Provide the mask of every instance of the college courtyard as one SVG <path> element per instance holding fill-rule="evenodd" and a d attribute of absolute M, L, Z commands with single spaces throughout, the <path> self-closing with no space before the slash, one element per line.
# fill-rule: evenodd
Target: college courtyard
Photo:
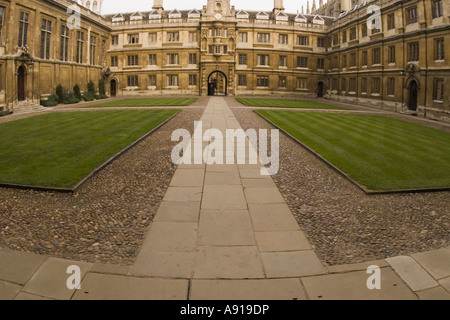
<path fill-rule="evenodd" d="M 447 0 L 344 0 L 312 1 L 296 13 L 286 12 L 283 0 L 274 0 L 271 12 L 239 9 L 228 0 L 207 0 L 201 10 L 164 9 L 171 1 L 154 0 L 144 12 L 101 14 L 108 0 L 0 0 L 0 300 L 174 300 L 189 301 L 220 300 L 450 300 L 450 101 L 449 88 L 450 16 Z"/>
<path fill-rule="evenodd" d="M 361 107 L 330 103 L 326 100 L 302 101 L 223 97 L 206 97 L 189 99 L 157 98 L 115 99 L 72 106 L 59 106 L 42 111 L 0 117 L 2 141 L 13 140 L 1 153 L 3 187 L 0 194 L 1 212 L 0 286 L 2 299 L 129 299 L 224 300 L 387 299 L 448 299 L 450 275 L 448 168 L 450 125 L 443 123 Z M 278 119 L 284 119 L 279 128 L 290 134 L 280 133 L 278 173 L 273 176 L 261 175 L 262 164 L 249 164 L 249 155 L 235 154 L 231 164 L 224 159 L 224 164 L 174 164 L 171 159 L 172 150 L 180 142 L 172 140 L 172 133 L 180 127 L 194 133 L 194 121 L 202 121 L 203 132 L 214 128 L 225 134 L 226 129 L 274 129 Z M 69 290 L 67 267 L 76 265 L 81 269 L 81 290 Z M 381 290 L 369 290 L 367 269 L 377 265 L 381 273 Z M 426 151 L 413 167 L 391 170 L 422 146 Z M 348 135 L 342 135 L 330 147 L 320 138 L 335 129 L 332 123 L 343 126 Z M 366 160 L 365 175 L 349 171 L 339 156 L 351 163 L 356 156 Z M 317 142 L 302 138 L 300 130 L 314 130 Z M 396 134 L 374 135 L 368 128 L 369 122 L 372 130 L 386 130 L 385 123 Z M 59 135 L 51 130 L 56 122 L 67 129 Z M 29 155 L 13 139 L 19 134 L 27 148 Z M 215 139 L 207 132 L 201 151 Z M 80 180 L 97 168 L 102 168 L 80 185 Z M 59 172 L 52 160 L 71 169 Z M 393 154 L 373 150 L 383 144 Z M 117 124 L 128 128 L 115 136 Z M 38 131 L 51 132 L 46 135 L 34 138 Z M 115 154 L 108 166 L 100 166 Z M 300 128 L 290 127 L 293 123 L 303 123 Z M 423 135 L 432 140 L 428 146 L 424 141 Z M 409 147 L 403 149 L 405 134 Z M 434 160 L 437 170 L 428 168 Z M 7 170 L 13 164 L 21 170 Z M 131 140 L 122 140 L 125 131 Z M 191 143 L 192 155 L 198 146 Z M 79 129 L 90 132 L 80 136 Z"/>

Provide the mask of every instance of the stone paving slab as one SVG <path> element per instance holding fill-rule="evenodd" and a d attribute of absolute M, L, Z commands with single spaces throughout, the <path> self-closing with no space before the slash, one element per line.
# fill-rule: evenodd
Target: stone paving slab
<path fill-rule="evenodd" d="M 336 274 L 332 274 L 315 277 L 301 278 L 302 282 L 306 290 L 308 295 L 311 300 L 417 300 L 416 296 L 390 268 L 381 268 L 381 290 L 368 290 L 366 283 L 370 275 L 363 271 Z"/>
<path fill-rule="evenodd" d="M 422 291 L 417 292 L 417 294 L 419 298 L 419 300 L 450 300 L 450 293 L 447 292 L 444 288 L 440 287 L 434 287 L 436 288 L 429 289 Z"/>
<path fill-rule="evenodd" d="M 195 256 L 195 252 L 161 252 L 151 251 L 139 255 L 135 263 L 131 268 L 129 274 L 136 276 L 146 276 L 166 278 L 183 278 L 190 279 L 193 275 Z"/>
<path fill-rule="evenodd" d="M 202 210 L 201 215 L 198 234 L 197 245 L 202 246 L 255 246 L 256 243 L 248 210 Z"/>
<path fill-rule="evenodd" d="M 432 275 L 437 280 L 450 276 L 450 248 L 443 249 L 435 250 L 427 252 L 410 255 Z"/>
<path fill-rule="evenodd" d="M 53 299 L 36 295 L 24 292 L 20 292 L 14 299 L 14 300 L 25 301 L 33 301 L 38 300 L 36 301 L 51 300 L 55 300 Z"/>
<path fill-rule="evenodd" d="M 241 181 L 244 188 L 271 188 L 276 187 L 276 184 L 270 179 L 242 179 Z"/>
<path fill-rule="evenodd" d="M 292 279 L 275 279 L 253 280 L 193 280 L 191 285 L 190 300 L 256 300 L 260 301 L 269 300 L 306 300 L 306 294 L 298 278 Z"/>
<path fill-rule="evenodd" d="M 439 280 L 440 285 L 443 286 L 450 294 L 450 277 L 447 278 Z"/>
<path fill-rule="evenodd" d="M 194 279 L 244 279 L 263 278 L 265 277 L 263 267 L 256 247 L 250 246 L 252 247 L 199 247 L 197 250 L 196 264 L 194 270 Z"/>
<path fill-rule="evenodd" d="M 199 219 L 200 206 L 200 202 L 162 202 L 153 221 L 156 222 L 188 222 L 197 223 Z"/>
<path fill-rule="evenodd" d="M 239 172 L 242 179 L 262 179 L 271 180 L 271 177 L 269 176 L 261 175 L 261 166 L 255 165 L 255 168 L 239 168 Z"/>
<path fill-rule="evenodd" d="M 22 287 L 22 286 L 12 283 L 0 280 L 0 300 L 13 300 L 15 296 L 19 293 Z"/>
<path fill-rule="evenodd" d="M 242 186 L 227 186 L 205 185 L 204 190 L 203 198 L 201 207 L 202 209 L 223 210 L 247 210 L 247 203 L 244 194 Z"/>
<path fill-rule="evenodd" d="M 205 185 L 241 185 L 241 182 L 240 177 L 237 171 L 233 171 L 229 172 L 207 172 L 205 179 Z"/>
<path fill-rule="evenodd" d="M 255 235 L 259 250 L 263 252 L 295 251 L 311 250 L 311 247 L 303 232 L 301 231 L 277 231 L 273 232 L 256 232 Z"/>
<path fill-rule="evenodd" d="M 317 257 L 314 251 L 309 250 L 307 251 L 279 252 L 267 252 L 261 253 L 263 263 L 265 272 L 268 278 L 281 278 L 296 277 L 325 274 L 326 271 Z"/>
<path fill-rule="evenodd" d="M 198 224 L 196 223 L 156 222 L 152 224 L 140 252 L 152 251 L 171 252 L 191 252 L 195 251 L 195 245 L 196 241 Z"/>
<path fill-rule="evenodd" d="M 439 286 L 438 285 L 437 281 L 432 278 L 414 259 L 408 256 L 400 256 L 398 257 L 390 258 L 386 260 L 392 267 L 396 272 L 408 285 L 413 291 L 418 291 L 427 289 Z"/>
<path fill-rule="evenodd" d="M 275 186 L 271 188 L 245 188 L 245 194 L 248 204 L 285 204 L 285 200 L 279 191 Z"/>
<path fill-rule="evenodd" d="M 4 280 L 10 282 L 18 284 L 23 285 L 29 280 L 39 267 L 43 264 L 47 257 L 34 254 L 9 250 L 4 249 L 0 251 L 0 280 Z"/>
<path fill-rule="evenodd" d="M 179 202 L 199 202 L 201 201 L 202 193 L 202 188 L 200 187 L 169 187 L 165 195 L 164 200 L 164 201 Z"/>
<path fill-rule="evenodd" d="M 107 274 L 126 275 L 129 271 L 130 267 L 128 266 L 124 266 L 108 264 L 96 263 L 90 268 L 90 272 L 100 273 Z"/>
<path fill-rule="evenodd" d="M 299 226 L 291 212 L 289 208 L 286 204 L 249 204 L 249 208 L 251 217 L 253 224 L 254 229 L 256 232 L 261 231 L 296 231 L 300 230 Z"/>
<path fill-rule="evenodd" d="M 187 300 L 189 280 L 177 280 L 138 278 L 113 275 L 107 275 L 92 273 L 88 273 L 81 283 L 82 290 L 78 290 L 75 294 L 72 300 Z"/>
<path fill-rule="evenodd" d="M 54 299 L 63 300 L 67 300 L 71 298 L 75 291 L 67 289 L 67 280 L 71 275 L 66 273 L 69 266 L 75 265 L 80 267 L 81 274 L 81 278 L 89 271 L 93 264 L 83 262 L 66 260 L 54 258 L 48 258 L 41 266 L 24 287 L 22 291 L 33 294 Z"/>
<path fill-rule="evenodd" d="M 170 186 L 173 187 L 202 187 L 204 182 L 204 177 L 205 169 L 177 169 L 171 181 Z"/>
<path fill-rule="evenodd" d="M 377 266 L 381 268 L 383 267 L 387 267 L 390 265 L 384 260 L 375 260 L 377 261 L 368 262 L 353 264 L 344 265 L 330 266 L 326 266 L 326 270 L 327 269 L 329 273 L 339 273 L 355 271 L 360 271 L 364 270 L 365 271 L 371 266 Z"/>

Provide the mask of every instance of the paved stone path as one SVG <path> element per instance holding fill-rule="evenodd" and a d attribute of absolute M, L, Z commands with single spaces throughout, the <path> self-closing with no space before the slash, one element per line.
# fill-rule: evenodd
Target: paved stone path
<path fill-rule="evenodd" d="M 246 160 L 247 164 L 219 165 L 196 164 L 179 166 L 156 216 L 134 265 L 130 267 L 85 263 L 4 250 L 0 250 L 0 299 L 188 299 L 195 300 L 220 299 L 247 300 L 284 299 L 288 300 L 325 299 L 450 299 L 450 247 L 425 253 L 354 265 L 326 267 L 319 260 L 270 176 L 261 175 L 262 165 L 248 164 L 248 154 L 240 160 Z M 223 132 L 227 129 L 239 129 L 240 125 L 223 98 L 212 98 L 202 118 L 204 131 L 210 128 L 218 129 Z M 68 290 L 66 284 L 69 275 L 65 272 L 70 265 L 80 266 L 82 278 L 81 290 Z M 369 275 L 365 272 L 371 264 L 381 267 L 381 290 L 369 290 L 366 285 Z M 193 148 L 202 150 L 209 142 Z"/>

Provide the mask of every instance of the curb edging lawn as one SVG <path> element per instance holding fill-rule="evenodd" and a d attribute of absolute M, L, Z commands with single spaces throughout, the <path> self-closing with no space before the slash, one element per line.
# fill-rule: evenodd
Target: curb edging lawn
<path fill-rule="evenodd" d="M 321 160 L 331 168 L 355 185 L 360 189 L 367 195 L 383 195 L 405 193 L 418 193 L 435 192 L 439 192 L 450 191 L 450 187 L 430 188 L 407 189 L 393 190 L 372 190 L 361 184 L 346 173 L 331 163 L 318 153 L 300 141 L 292 135 L 262 115 L 257 112 L 257 110 L 253 110 L 253 112 L 278 129 L 297 143 L 303 147 L 313 155 Z"/>
<path fill-rule="evenodd" d="M 18 189 L 40 191 L 52 192 L 67 193 L 74 193 L 79 190 L 82 186 L 92 178 L 97 175 L 107 167 L 118 158 L 133 148 L 163 126 L 171 120 L 181 112 L 181 109 L 173 115 L 144 135 L 136 140 L 125 148 L 120 151 L 101 164 L 100 166 L 91 171 L 88 175 L 83 178 L 78 182 L 71 188 L 51 187 L 42 186 L 26 185 L 19 184 L 5 183 L 0 182 L 0 187 L 3 188 Z"/>

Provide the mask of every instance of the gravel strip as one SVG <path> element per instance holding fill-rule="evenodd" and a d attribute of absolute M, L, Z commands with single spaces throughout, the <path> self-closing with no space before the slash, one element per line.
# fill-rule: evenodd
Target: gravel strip
<path fill-rule="evenodd" d="M 449 192 L 410 194 L 380 195 L 367 196 L 354 185 L 330 168 L 324 163 L 284 134 L 280 134 L 280 171 L 273 179 L 277 185 L 320 258 L 326 265 L 337 265 L 363 262 L 435 249 L 450 246 L 450 216 L 447 211 L 450 206 Z M 250 109 L 234 108 L 233 112 L 244 129 L 255 128 L 274 129 L 271 125 Z"/>
<path fill-rule="evenodd" d="M 184 128 L 193 131 L 193 122 L 199 119 L 204 112 L 204 108 L 196 107 L 184 110 L 153 134 L 115 161 L 103 171 L 89 181 L 76 194 L 65 194 L 0 188 L 0 247 L 6 247 L 15 250 L 39 253 L 56 257 L 81 261 L 110 263 L 125 265 L 132 264 L 137 255 L 149 226 L 167 189 L 176 167 L 171 161 L 171 150 L 177 143 L 170 140 L 172 132 L 177 129 Z M 20 119 L 28 115 L 20 115 Z"/>

